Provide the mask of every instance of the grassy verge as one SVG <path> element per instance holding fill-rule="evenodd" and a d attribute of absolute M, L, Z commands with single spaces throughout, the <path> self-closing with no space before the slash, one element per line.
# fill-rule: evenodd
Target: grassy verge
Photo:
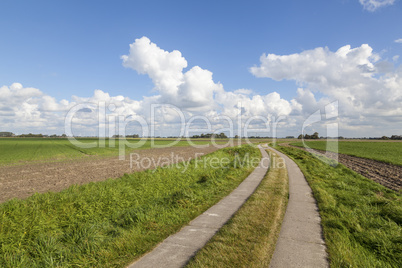
<path fill-rule="evenodd" d="M 319 206 L 325 240 L 328 248 L 330 263 L 331 267 L 402 267 L 402 196 L 364 177 L 341 165 L 334 167 L 329 166 L 306 152 L 298 149 L 278 146 L 277 148 L 292 158 L 300 167 L 311 187 Z"/>
<path fill-rule="evenodd" d="M 184 225 L 230 192 L 252 171 L 253 167 L 247 163 L 240 167 L 237 159 L 251 161 L 260 156 L 258 149 L 250 146 L 223 149 L 197 160 L 192 161 L 184 172 L 185 164 L 126 175 L 119 179 L 87 184 L 82 186 L 73 186 L 64 191 L 56 193 L 37 194 L 25 200 L 12 200 L 0 205 L 0 267 L 119 267 L 124 266 L 151 249 L 159 242 L 178 230 Z M 242 158 L 249 153 L 249 158 Z"/>
<path fill-rule="evenodd" d="M 373 142 L 365 141 L 361 142 L 353 141 L 341 141 L 337 144 L 328 140 L 328 150 L 341 153 L 364 158 L 372 159 L 383 162 L 402 166 L 402 142 Z M 327 145 L 327 141 L 323 140 L 324 141 L 306 141 L 306 145 L 314 149 L 322 150 L 326 150 Z M 303 142 L 290 143 L 293 145 L 303 147 Z"/>
<path fill-rule="evenodd" d="M 187 267 L 268 267 L 273 254 L 286 208 L 288 199 L 288 181 L 287 172 L 283 162 L 277 160 L 277 154 L 271 153 L 271 164 L 276 163 L 271 168 L 255 192 L 244 205 L 235 215 L 207 244 L 190 262 Z"/>

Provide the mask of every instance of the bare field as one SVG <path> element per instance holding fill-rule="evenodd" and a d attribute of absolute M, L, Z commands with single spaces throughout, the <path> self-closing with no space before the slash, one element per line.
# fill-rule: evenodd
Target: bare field
<path fill-rule="evenodd" d="M 388 188 L 398 191 L 402 190 L 402 166 L 394 165 L 373 160 L 343 154 L 339 154 L 339 162 L 347 167 L 364 176 Z"/>
<path fill-rule="evenodd" d="M 327 156 L 332 159 L 337 159 L 342 164 L 356 172 L 386 187 L 399 192 L 402 188 L 402 166 L 396 165 L 391 164 L 378 161 L 372 159 L 368 159 L 344 154 L 339 154 L 327 152 Z M 306 150 L 300 147 L 291 145 L 288 143 L 283 143 L 282 146 L 288 146 L 296 148 Z M 320 152 L 325 153 L 325 151 L 319 150 L 315 150 Z"/>
<path fill-rule="evenodd" d="M 0 166 L 0 203 L 15 198 L 25 198 L 30 196 L 35 193 L 42 193 L 50 191 L 57 192 L 67 188 L 74 184 L 82 185 L 91 182 L 101 181 L 110 178 L 117 178 L 127 173 L 143 170 L 140 165 L 135 164 L 130 169 L 130 158 L 126 156 L 126 160 L 119 160 L 117 156 L 109 157 L 90 156 L 84 159 L 66 161 L 62 162 L 34 163 L 28 163 L 24 165 L 14 166 Z M 203 154 L 207 154 L 216 151 L 218 148 L 211 146 L 199 149 L 188 146 L 186 147 L 174 147 L 155 149 L 149 149 L 135 150 L 135 153 L 139 155 L 139 159 L 134 158 L 138 163 L 142 159 L 151 159 L 151 161 L 143 161 L 143 166 L 151 169 L 161 165 L 172 164 L 183 161 L 187 161 Z"/>

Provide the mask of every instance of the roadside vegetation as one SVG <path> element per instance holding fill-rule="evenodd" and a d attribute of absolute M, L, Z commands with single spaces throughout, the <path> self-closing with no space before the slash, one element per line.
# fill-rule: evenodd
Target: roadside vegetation
<path fill-rule="evenodd" d="M 123 267 L 151 249 L 168 236 L 176 231 L 232 191 L 254 169 L 250 163 L 261 157 L 259 149 L 248 145 L 240 147 L 222 149 L 196 160 L 192 160 L 184 173 L 184 165 L 173 166 L 129 174 L 117 179 L 71 187 L 61 192 L 55 193 L 36 194 L 24 200 L 13 199 L 0 205 L 0 267 L 87 267 L 92 266 L 101 267 Z"/>
<path fill-rule="evenodd" d="M 283 218 L 285 213 L 288 200 L 288 180 L 286 168 L 283 162 L 280 161 L 278 156 L 270 151 L 271 159 L 271 168 L 253 195 L 247 201 L 239 211 L 219 231 L 207 244 L 204 248 L 199 251 L 186 267 L 268 267 L 273 254 Z"/>
<path fill-rule="evenodd" d="M 328 150 L 331 151 L 354 156 L 359 157 L 371 159 L 383 162 L 402 166 L 402 142 L 381 142 L 377 141 L 375 142 L 363 141 L 359 142 L 355 141 L 339 141 L 339 149 L 334 142 L 329 141 Z M 326 150 L 327 142 L 325 141 L 305 141 L 306 145 L 313 149 Z M 301 142 L 290 143 L 296 146 L 303 147 L 303 143 Z"/>
<path fill-rule="evenodd" d="M 60 161 L 64 160 L 77 159 L 90 156 L 115 156 L 119 154 L 119 139 L 106 139 L 104 146 L 99 144 L 99 140 L 95 138 L 76 138 L 81 143 L 86 144 L 95 143 L 94 148 L 83 148 L 73 145 L 68 139 L 62 138 L 0 138 L 0 165 L 13 165 L 24 164 L 28 162 L 53 161 Z M 140 139 L 127 139 L 129 146 L 125 146 L 126 154 L 135 149 L 130 146 L 141 146 L 137 149 L 147 149 L 151 148 L 151 140 L 147 140 L 144 144 L 140 143 Z M 155 146 L 168 146 L 173 143 L 176 139 L 154 139 Z M 206 145 L 211 143 L 211 140 L 192 140 L 191 142 L 197 145 Z M 182 140 L 173 146 L 190 146 L 189 141 Z M 217 140 L 216 144 L 225 144 L 229 140 Z"/>
<path fill-rule="evenodd" d="M 300 167 L 311 187 L 319 207 L 325 239 L 328 249 L 331 267 L 402 267 L 402 195 L 386 188 L 364 177 L 341 165 L 334 167 L 326 164 L 307 152 L 294 148 L 277 146 L 276 148 L 291 157 Z"/>

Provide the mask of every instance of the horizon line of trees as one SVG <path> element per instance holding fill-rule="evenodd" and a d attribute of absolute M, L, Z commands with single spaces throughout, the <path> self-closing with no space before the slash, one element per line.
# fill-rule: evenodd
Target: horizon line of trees
<path fill-rule="evenodd" d="M 190 137 L 193 138 L 213 138 L 211 137 L 218 138 L 229 138 L 225 135 L 227 134 L 222 133 L 218 134 L 213 133 L 209 133 L 205 134 L 203 133 L 199 135 L 194 135 Z"/>
<path fill-rule="evenodd" d="M 314 132 L 312 135 L 306 134 L 303 136 L 301 133 L 298 137 L 298 139 L 303 139 L 301 138 L 308 139 L 320 139 L 319 134 L 318 132 Z"/>
<path fill-rule="evenodd" d="M 22 137 L 45 138 L 66 138 L 67 136 L 66 134 L 58 135 L 57 134 L 49 135 L 38 133 L 40 134 L 34 134 L 32 133 L 16 135 L 11 132 L 3 131 L 5 132 L 0 132 L 0 137 Z M 346 139 L 342 136 L 336 137 L 320 137 L 318 132 L 314 132 L 312 135 L 306 134 L 304 135 L 300 134 L 297 139 L 322 139 L 329 138 Z M 209 133 L 205 134 L 203 133 L 199 135 L 194 135 L 190 137 L 195 139 L 200 138 L 205 138 L 207 139 L 212 137 L 217 138 L 228 138 L 226 134 L 222 133 L 218 134 L 213 133 Z M 374 138 L 361 137 L 360 139 L 370 139 L 393 140 L 402 140 L 402 135 L 393 135 L 389 137 L 385 136 Z M 141 138 L 137 133 L 132 135 L 113 135 L 112 138 L 124 138 L 122 137 L 131 138 Z M 271 137 L 249 136 L 248 138 L 273 138 Z M 170 136 L 166 138 L 179 138 L 174 136 Z M 294 136 L 286 136 L 286 138 L 294 138 Z M 239 138 L 237 134 L 234 138 Z M 154 138 L 160 138 L 159 136 Z M 145 137 L 148 138 L 153 138 L 151 137 Z M 79 137 L 78 135 L 74 137 Z"/>
<path fill-rule="evenodd" d="M 402 140 L 402 135 L 392 135 L 391 137 L 383 136 L 382 135 L 381 139 L 388 140 L 388 139 L 393 140 Z"/>
<path fill-rule="evenodd" d="M 65 134 L 59 135 L 55 134 L 49 135 L 38 133 L 40 134 L 27 133 L 29 134 L 23 134 L 17 135 L 11 132 L 0 132 L 0 137 L 30 137 L 45 138 L 50 137 L 55 138 L 57 137 L 64 138 L 68 136 Z"/>

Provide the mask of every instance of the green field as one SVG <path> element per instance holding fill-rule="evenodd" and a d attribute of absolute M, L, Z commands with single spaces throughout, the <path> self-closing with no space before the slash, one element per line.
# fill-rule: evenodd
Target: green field
<path fill-rule="evenodd" d="M 333 167 L 321 161 L 307 152 L 294 148 L 277 146 L 277 148 L 292 158 L 298 165 L 304 174 L 312 190 L 319 207 L 325 239 L 327 246 L 331 267 L 402 267 L 402 196 L 399 194 L 364 177 L 341 165 Z M 368 142 L 367 146 L 372 146 Z"/>
<path fill-rule="evenodd" d="M 75 146 L 67 139 L 55 138 L 57 139 L 43 138 L 0 138 L 0 165 L 6 165 L 25 164 L 26 162 L 39 161 L 58 161 L 81 158 L 89 156 L 115 156 L 119 154 L 119 140 L 106 139 L 104 146 L 100 145 L 98 139 L 92 138 L 80 138 L 78 141 L 85 144 L 95 143 L 96 147 L 92 148 L 82 148 Z M 154 141 L 156 146 L 168 146 L 175 141 L 172 139 L 155 139 Z M 126 150 L 126 154 L 135 149 L 133 148 L 129 148 L 140 144 L 140 139 L 128 139 L 129 146 L 125 146 Z M 204 140 L 193 140 L 192 142 L 198 145 L 210 144 L 212 141 Z M 146 149 L 151 147 L 151 140 L 147 140 L 139 149 Z M 189 146 L 189 143 L 184 139 L 173 146 Z M 222 141 L 217 141 L 217 143 L 225 143 L 229 140 L 224 140 Z"/>
<path fill-rule="evenodd" d="M 73 186 L 59 193 L 36 194 L 24 200 L 11 200 L 0 205 L 0 267 L 123 267 L 152 248 L 168 236 L 174 233 L 209 207 L 231 192 L 253 169 L 252 162 L 261 157 L 259 149 L 248 145 L 240 147 L 222 149 L 197 160 L 192 160 L 185 171 L 184 164 L 129 174 L 117 179 L 88 184 L 81 186 Z M 250 158 L 243 158 L 248 154 Z"/>
<path fill-rule="evenodd" d="M 344 154 L 365 158 L 372 159 L 379 161 L 393 164 L 402 166 L 402 142 L 385 142 L 353 141 L 339 141 L 339 147 L 338 152 Z M 306 141 L 306 145 L 314 149 L 322 150 L 326 150 L 327 141 Z M 333 142 L 329 141 L 329 150 L 336 152 L 337 148 Z M 290 143 L 293 145 L 303 147 L 303 142 Z"/>

